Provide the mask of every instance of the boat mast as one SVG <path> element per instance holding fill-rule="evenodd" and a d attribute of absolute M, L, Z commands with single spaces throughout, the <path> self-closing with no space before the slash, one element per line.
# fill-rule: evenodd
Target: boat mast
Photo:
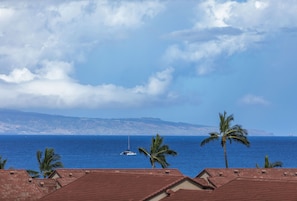
<path fill-rule="evenodd" d="M 128 135 L 128 150 L 130 150 L 130 137 Z"/>

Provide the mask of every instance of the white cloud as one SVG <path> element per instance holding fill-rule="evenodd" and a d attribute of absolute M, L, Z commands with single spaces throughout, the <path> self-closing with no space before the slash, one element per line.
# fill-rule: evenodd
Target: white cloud
<path fill-rule="evenodd" d="M 52 60 L 75 61 L 79 60 L 95 45 L 107 39 L 121 38 L 128 29 L 135 28 L 141 26 L 145 20 L 153 18 L 164 9 L 163 5 L 157 1 L 146 1 L 142 2 L 134 1 L 95 1 L 75 0 L 73 1 L 44 1 L 40 2 L 22 1 L 5 1 L 0 4 L 0 28 L 1 32 L 0 49 L 0 65 L 4 68 L 10 70 L 14 68 L 34 68 L 43 60 Z"/>
<path fill-rule="evenodd" d="M 8 22 L 13 15 L 14 14 L 14 10 L 9 8 L 0 8 L 0 22 L 1 24 L 4 23 Z"/>
<path fill-rule="evenodd" d="M 0 80 L 2 80 L 8 83 L 17 83 L 15 84 L 26 82 L 37 80 L 67 80 L 72 79 L 68 76 L 72 71 L 72 65 L 68 63 L 60 61 L 48 61 L 46 60 L 41 62 L 41 66 L 35 71 L 37 72 L 32 72 L 27 68 L 18 69 L 18 68 L 15 69 L 7 75 L 5 74 L 0 74 Z"/>
<path fill-rule="evenodd" d="M 161 72 L 155 73 L 157 74 L 151 77 L 150 78 L 148 82 L 145 86 L 138 86 L 134 88 L 135 92 L 137 93 L 153 95 L 159 95 L 164 93 L 171 82 L 172 78 L 173 68 L 168 68 Z"/>
<path fill-rule="evenodd" d="M 200 16 L 201 13 L 199 15 L 199 19 L 197 23 L 196 23 L 194 27 L 196 28 L 215 27 L 225 27 L 229 26 L 226 22 L 230 17 L 230 13 L 233 6 L 237 2 L 233 1 L 228 1 L 221 3 L 215 0 L 207 0 L 209 1 L 204 1 L 198 5 L 198 10 L 196 11 L 204 13 Z"/>
<path fill-rule="evenodd" d="M 47 65 L 54 65 L 51 63 L 45 65 L 45 70 L 39 74 L 34 74 L 27 69 L 19 70 L 18 73 L 13 73 L 8 76 L 0 75 L 0 77 L 5 83 L 0 84 L 0 92 L 2 95 L 0 99 L 0 107 L 13 107 L 17 108 L 28 107 L 66 108 L 73 108 L 77 107 L 86 108 L 98 108 L 138 106 L 151 102 L 163 101 L 164 97 L 174 98 L 167 90 L 172 78 L 173 68 L 165 69 L 165 70 L 157 73 L 149 78 L 148 82 L 143 85 L 136 86 L 131 88 L 126 88 L 110 84 L 104 84 L 96 86 L 84 85 L 78 83 L 71 79 L 63 77 L 66 76 L 55 68 L 47 68 Z M 69 64 L 62 64 L 58 63 L 56 64 L 68 68 Z M 21 79 L 20 74 L 26 75 L 27 79 Z"/>
<path fill-rule="evenodd" d="M 38 79 L 55 80 L 66 80 L 71 79 L 69 76 L 69 74 L 73 71 L 73 67 L 72 64 L 66 62 L 58 61 L 50 61 L 44 60 L 46 61 L 42 61 L 42 67 L 37 70 L 37 74 L 36 77 L 40 78 Z"/>
<path fill-rule="evenodd" d="M 242 98 L 240 99 L 240 103 L 248 105 L 268 105 L 271 103 L 265 99 L 265 98 L 261 96 L 257 96 L 252 94 L 248 94 L 246 95 Z"/>
<path fill-rule="evenodd" d="M 22 68 L 24 69 L 14 69 L 9 75 L 1 74 L 0 75 L 0 79 L 6 82 L 18 83 L 23 82 L 29 81 L 33 79 L 34 79 L 35 75 L 30 72 L 27 68 Z"/>
<path fill-rule="evenodd" d="M 257 9 L 265 9 L 268 5 L 268 3 L 267 2 L 259 1 L 255 1 L 255 3 L 254 4 Z"/>
<path fill-rule="evenodd" d="M 0 81 L 0 107 L 48 107 L 52 108 L 99 107 L 140 105 L 152 101 L 158 101 L 158 97 L 166 94 L 166 90 L 171 80 L 172 69 L 166 70 L 151 77 L 145 85 L 126 88 L 111 84 L 103 84 L 96 86 L 81 84 L 71 77 L 76 64 L 86 59 L 86 54 L 94 47 L 107 40 L 117 40 L 123 38 L 128 31 L 142 26 L 144 22 L 154 17 L 164 9 L 164 4 L 154 0 L 142 1 L 111 1 L 105 0 L 97 1 L 87 0 L 53 1 L 44 1 L 32 2 L 28 0 L 21 1 L 1 1 L 0 6 Z"/>
<path fill-rule="evenodd" d="M 196 63 L 198 65 L 197 72 L 204 72 L 209 73 L 214 71 L 213 65 L 209 67 L 212 69 L 206 70 L 205 60 L 214 60 L 222 55 L 231 55 L 235 53 L 244 51 L 269 37 L 273 36 L 279 32 L 284 31 L 284 28 L 292 28 L 297 27 L 297 5 L 294 0 L 279 1 L 267 0 L 248 0 L 243 2 L 208 0 L 198 4 L 196 12 L 197 14 L 196 23 L 193 24 L 193 27 L 187 30 L 181 30 L 170 33 L 170 38 L 176 38 L 183 41 L 181 44 L 174 44 L 168 48 L 165 54 L 165 59 L 170 62 L 181 61 Z"/>

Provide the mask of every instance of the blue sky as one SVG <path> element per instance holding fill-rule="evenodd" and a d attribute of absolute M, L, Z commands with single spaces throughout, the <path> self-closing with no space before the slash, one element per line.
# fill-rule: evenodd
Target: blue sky
<path fill-rule="evenodd" d="M 235 116 L 235 122 L 246 128 L 263 130 L 276 135 L 297 135 L 296 105 L 297 101 L 297 64 L 297 4 L 295 0 L 276 1 L 272 0 L 257 0 L 235 1 L 212 0 L 136 1 L 131 0 L 123 1 L 61 0 L 27 1 L 5 0 L 0 2 L 0 107 L 54 114 L 106 118 L 154 117 L 170 121 L 191 123 L 214 126 L 218 125 L 218 113 L 224 111 Z"/>

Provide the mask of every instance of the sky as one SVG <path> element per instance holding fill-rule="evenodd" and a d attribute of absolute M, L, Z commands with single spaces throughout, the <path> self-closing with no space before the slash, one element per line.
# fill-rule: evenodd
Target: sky
<path fill-rule="evenodd" d="M 234 114 L 234 124 L 239 124 L 248 129 L 257 129 L 277 135 L 297 135 L 297 92 L 297 2 L 293 0 L 243 0 L 239 1 L 209 0 L 144 0 L 140 1 L 134 0 L 45 0 L 41 1 L 23 0 L 0 0 L 0 108 L 15 109 L 26 111 L 82 117 L 111 118 L 130 118 L 151 117 L 169 121 L 214 126 L 219 124 L 218 113 Z"/>

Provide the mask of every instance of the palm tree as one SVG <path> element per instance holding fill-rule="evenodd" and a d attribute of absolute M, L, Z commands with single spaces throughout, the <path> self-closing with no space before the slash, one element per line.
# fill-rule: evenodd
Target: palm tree
<path fill-rule="evenodd" d="M 269 159 L 267 155 L 265 157 L 264 164 L 264 168 L 269 168 L 282 167 L 283 163 L 280 161 L 272 162 L 274 163 L 269 162 Z M 258 164 L 256 164 L 256 167 L 259 168 Z"/>
<path fill-rule="evenodd" d="M 42 174 L 44 178 L 47 178 L 56 168 L 60 168 L 64 166 L 60 160 L 61 159 L 60 155 L 55 153 L 53 148 L 46 148 L 43 157 L 43 152 L 38 150 L 36 154 L 39 165 L 40 174 Z"/>
<path fill-rule="evenodd" d="M 170 155 L 174 156 L 178 153 L 173 150 L 169 149 L 169 146 L 167 145 L 163 145 L 163 139 L 158 133 L 155 138 L 153 136 L 150 150 L 151 151 L 147 151 L 145 148 L 138 148 L 139 152 L 144 155 L 149 157 L 152 168 L 155 168 L 155 163 L 159 163 L 162 167 L 163 168 L 165 168 L 169 166 L 169 162 L 168 164 L 166 160 L 166 155 Z"/>
<path fill-rule="evenodd" d="M 0 158 L 0 169 L 5 169 L 5 164 L 6 166 L 7 159 L 3 160 L 1 155 Z"/>
<path fill-rule="evenodd" d="M 247 130 L 242 128 L 240 125 L 237 125 L 231 126 L 231 123 L 234 119 L 233 115 L 226 116 L 227 114 L 225 111 L 224 114 L 219 113 L 220 123 L 219 128 L 219 132 L 213 132 L 209 133 L 210 136 L 202 141 L 200 145 L 202 146 L 211 141 L 220 139 L 221 137 L 221 145 L 224 151 L 224 155 L 226 168 L 228 168 L 227 152 L 226 147 L 226 143 L 228 139 L 230 143 L 233 141 L 238 142 L 245 145 L 249 148 L 250 143 L 247 138 L 247 134 L 248 134 Z"/>

